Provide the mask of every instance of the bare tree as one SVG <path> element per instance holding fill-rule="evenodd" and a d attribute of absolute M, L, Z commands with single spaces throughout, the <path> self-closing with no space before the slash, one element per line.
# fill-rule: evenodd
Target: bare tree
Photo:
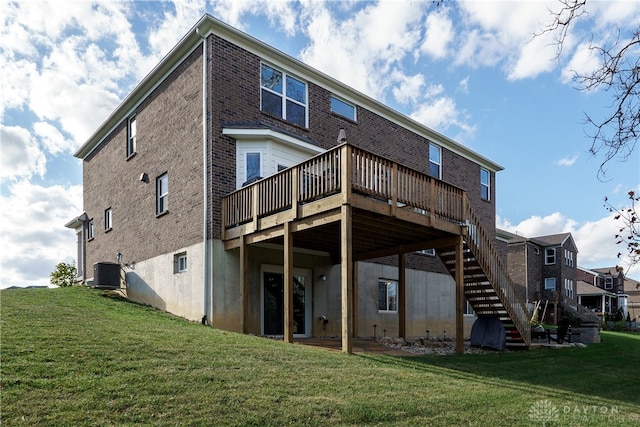
<path fill-rule="evenodd" d="M 598 46 L 591 44 L 589 49 L 599 57 L 600 63 L 598 68 L 586 74 L 574 71 L 573 80 L 579 90 L 592 91 L 601 89 L 612 94 L 612 102 L 606 118 L 598 119 L 586 112 L 586 122 L 592 130 L 587 131 L 592 140 L 590 151 L 593 155 L 602 155 L 602 160 L 598 173 L 601 179 L 606 178 L 606 165 L 613 159 L 625 161 L 634 153 L 640 132 L 640 20 L 636 20 L 636 27 L 627 34 L 622 34 L 618 28 L 616 39 L 608 45 Z M 552 12 L 552 23 L 543 28 L 535 37 L 547 33 L 553 33 L 556 47 L 556 57 L 559 58 L 562 54 L 564 43 L 571 27 L 577 20 L 587 15 L 586 6 L 587 0 L 558 0 L 561 6 L 560 11 Z"/>
<path fill-rule="evenodd" d="M 619 222 L 620 226 L 618 232 L 615 236 L 617 244 L 621 244 L 626 246 L 626 253 L 618 252 L 618 258 L 622 259 L 626 254 L 630 266 L 640 263 L 640 218 L 636 209 L 636 203 L 640 203 L 640 195 L 636 195 L 634 191 L 629 191 L 628 194 L 630 201 L 630 207 L 622 209 L 617 208 L 610 203 L 605 196 L 605 208 L 610 212 L 615 214 L 614 219 Z"/>

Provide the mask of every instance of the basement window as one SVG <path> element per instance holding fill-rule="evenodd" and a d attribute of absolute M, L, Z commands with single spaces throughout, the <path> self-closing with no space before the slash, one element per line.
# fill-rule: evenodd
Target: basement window
<path fill-rule="evenodd" d="M 187 271 L 187 254 L 186 252 L 182 252 L 174 255 L 174 274 L 182 273 Z"/>
<path fill-rule="evenodd" d="M 378 283 L 379 296 L 378 305 L 378 310 L 382 312 L 397 312 L 397 282 L 392 280 L 388 280 L 380 279 Z"/>

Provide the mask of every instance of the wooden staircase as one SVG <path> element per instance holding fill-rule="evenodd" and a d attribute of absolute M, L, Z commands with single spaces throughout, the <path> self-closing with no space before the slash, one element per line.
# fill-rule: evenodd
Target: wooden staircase
<path fill-rule="evenodd" d="M 530 344 L 530 324 L 529 313 L 523 299 L 507 273 L 506 267 L 502 262 L 493 243 L 493 236 L 487 235 L 473 210 L 469 207 L 467 211 L 467 234 L 464 247 L 464 291 L 465 297 L 472 307 L 477 315 L 497 315 L 505 327 L 507 347 L 526 349 Z M 444 247 L 437 249 L 438 254 L 450 273 L 455 277 L 455 247 Z"/>

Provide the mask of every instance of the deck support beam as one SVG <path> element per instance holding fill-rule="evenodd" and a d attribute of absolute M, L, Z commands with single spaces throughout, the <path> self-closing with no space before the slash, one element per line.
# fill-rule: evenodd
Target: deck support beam
<path fill-rule="evenodd" d="M 464 306 L 465 302 L 464 291 L 464 242 L 463 237 L 461 234 L 456 245 L 455 258 L 455 306 L 456 328 L 456 354 L 464 354 Z"/>
<path fill-rule="evenodd" d="M 353 282 L 352 227 L 352 209 L 350 205 L 346 204 L 341 207 L 341 298 L 342 348 L 342 352 L 352 354 L 353 338 Z"/>
<path fill-rule="evenodd" d="M 397 294 L 398 302 L 398 319 L 399 323 L 398 327 L 399 333 L 399 337 L 406 339 L 406 255 L 403 253 L 398 256 L 399 260 L 398 264 L 399 272 L 398 295 Z"/>
<path fill-rule="evenodd" d="M 293 311 L 293 235 L 291 229 L 291 222 L 286 222 L 284 225 L 284 341 L 288 343 L 293 343 L 293 328 L 294 326 Z"/>
<path fill-rule="evenodd" d="M 246 236 L 244 235 L 240 237 L 240 275 L 241 297 L 241 310 L 242 314 L 241 321 L 242 322 L 241 327 L 242 333 L 247 334 L 248 332 L 248 247 L 246 243 Z"/>

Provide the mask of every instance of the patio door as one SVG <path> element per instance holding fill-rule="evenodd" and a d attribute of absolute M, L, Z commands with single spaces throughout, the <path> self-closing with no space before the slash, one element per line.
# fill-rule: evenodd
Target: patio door
<path fill-rule="evenodd" d="M 284 275 L 280 266 L 263 269 L 262 278 L 262 334 L 269 336 L 284 336 Z M 303 337 L 310 335 L 311 299 L 310 272 L 302 270 L 295 270 L 293 278 L 293 318 L 294 324 L 293 328 L 294 336 Z"/>

